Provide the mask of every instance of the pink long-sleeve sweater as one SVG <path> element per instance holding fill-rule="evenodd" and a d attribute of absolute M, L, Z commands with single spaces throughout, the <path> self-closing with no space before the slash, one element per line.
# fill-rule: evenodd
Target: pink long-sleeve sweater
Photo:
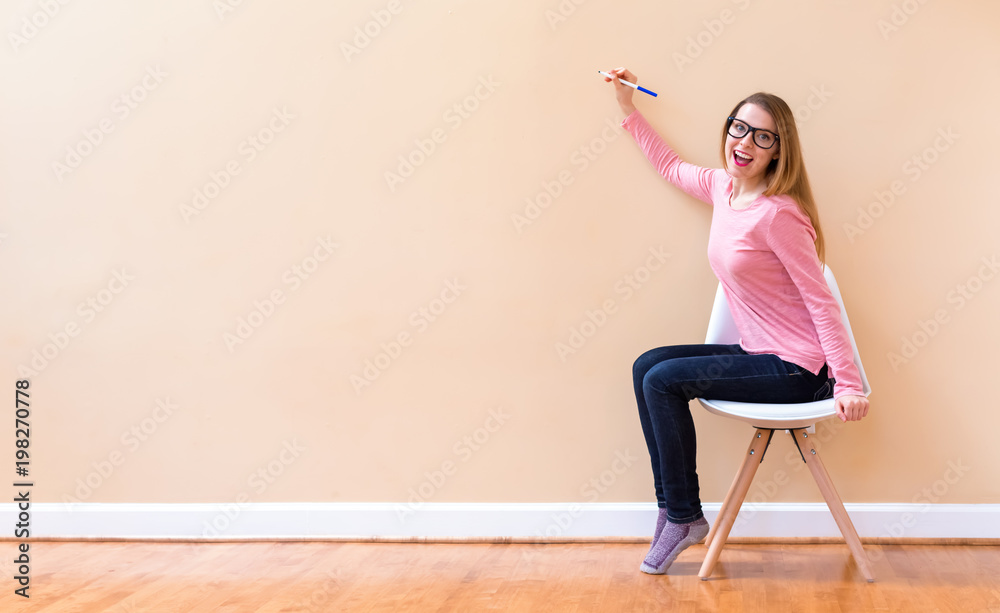
<path fill-rule="evenodd" d="M 859 372 L 853 361 L 853 349 L 840 316 L 840 308 L 828 287 L 815 248 L 815 230 L 794 199 L 788 196 L 762 196 L 744 209 L 733 209 L 730 205 L 733 178 L 723 169 L 710 169 L 683 162 L 636 109 L 621 124 L 634 138 L 648 159 L 663 177 L 690 195 L 714 206 L 708 245 L 708 262 L 721 283 L 740 336 L 740 346 L 749 354 L 771 353 L 817 374 L 826 362 L 831 377 L 836 379 L 834 398 L 844 395 L 864 395 Z"/>

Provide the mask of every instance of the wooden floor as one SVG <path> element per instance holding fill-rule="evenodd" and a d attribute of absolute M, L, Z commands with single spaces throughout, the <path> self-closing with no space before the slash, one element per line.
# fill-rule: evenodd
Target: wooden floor
<path fill-rule="evenodd" d="M 683 553 L 664 577 L 641 574 L 637 568 L 648 546 L 641 544 L 434 544 L 287 542 L 252 543 L 38 542 L 31 545 L 31 601 L 13 595 L 12 542 L 0 542 L 3 560 L 0 564 L 0 611 L 210 612 L 351 611 L 584 611 L 607 612 L 656 611 L 797 612 L 820 611 L 962 612 L 1000 611 L 1000 546 L 866 545 L 878 582 L 870 584 L 862 579 L 844 544 L 823 545 L 727 544 L 711 581 L 701 582 L 696 575 L 707 548 L 698 544 Z"/>

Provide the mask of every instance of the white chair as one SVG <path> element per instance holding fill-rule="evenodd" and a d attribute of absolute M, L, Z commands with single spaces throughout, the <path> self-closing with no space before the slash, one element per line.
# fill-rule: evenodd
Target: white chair
<path fill-rule="evenodd" d="M 831 480 L 809 435 L 815 423 L 835 416 L 835 403 L 832 398 L 814 402 L 787 404 L 760 404 L 698 398 L 699 402 L 709 411 L 715 414 L 744 421 L 755 427 L 756 431 L 738 472 L 727 494 L 718 516 L 705 540 L 709 550 L 698 575 L 703 581 L 709 578 L 727 539 L 758 467 L 761 462 L 775 430 L 788 430 L 818 486 L 863 576 L 871 583 L 875 579 L 857 533 Z M 717 292 L 705 342 L 709 344 L 735 344 L 739 342 L 739 334 L 733 321 L 725 295 L 720 284 Z M 827 284 L 841 308 L 841 317 L 854 351 L 854 361 L 860 373 L 866 398 L 871 391 L 838 286 L 828 265 L 825 272 Z"/>

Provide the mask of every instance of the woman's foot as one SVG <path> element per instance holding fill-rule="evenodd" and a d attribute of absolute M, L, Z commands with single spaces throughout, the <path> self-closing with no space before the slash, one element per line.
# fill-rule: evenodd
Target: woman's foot
<path fill-rule="evenodd" d="M 709 531 L 709 525 L 706 519 L 702 517 L 695 521 L 683 524 L 667 523 L 654 541 L 653 546 L 640 567 L 641 571 L 648 574 L 664 574 L 671 564 L 682 551 L 688 547 L 699 542 L 706 537 Z"/>

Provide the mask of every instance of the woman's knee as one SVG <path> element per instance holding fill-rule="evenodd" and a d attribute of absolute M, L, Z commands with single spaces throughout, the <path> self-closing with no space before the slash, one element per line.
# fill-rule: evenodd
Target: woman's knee
<path fill-rule="evenodd" d="M 655 365 L 646 372 L 642 383 L 643 393 L 660 395 L 668 394 L 688 400 L 701 396 L 703 391 L 708 387 L 708 382 L 701 374 L 692 372 L 689 364 L 682 364 L 676 361 L 665 361 Z"/>
<path fill-rule="evenodd" d="M 647 373 L 655 366 L 669 357 L 664 355 L 663 348 L 657 348 L 646 351 L 635 360 L 632 371 L 633 375 L 633 379 L 636 383 L 641 385 Z"/>
<path fill-rule="evenodd" d="M 633 378 L 637 383 L 641 383 L 646 374 L 653 368 L 662 363 L 676 358 L 687 357 L 698 354 L 700 346 L 690 345 L 669 345 L 648 350 L 637 358 L 633 365 Z"/>

